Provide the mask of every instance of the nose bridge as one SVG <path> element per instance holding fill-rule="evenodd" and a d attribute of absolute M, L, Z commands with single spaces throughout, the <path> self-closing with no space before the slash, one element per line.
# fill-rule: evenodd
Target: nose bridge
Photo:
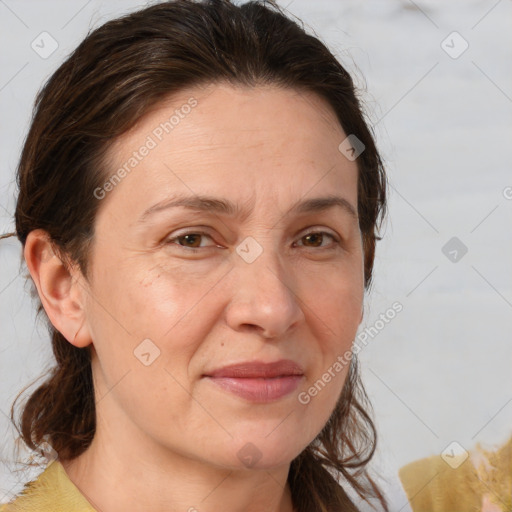
<path fill-rule="evenodd" d="M 283 333 L 292 325 L 298 321 L 302 313 L 294 291 L 295 284 L 293 273 L 284 268 L 282 263 L 283 259 L 279 253 L 278 245 L 271 236 L 263 236 L 258 239 L 249 236 L 239 244 L 236 251 L 235 266 L 236 280 L 234 284 L 232 302 L 229 309 L 228 321 L 232 324 L 232 328 L 237 329 L 246 324 L 257 326 L 264 331 L 267 337 L 275 337 Z"/>

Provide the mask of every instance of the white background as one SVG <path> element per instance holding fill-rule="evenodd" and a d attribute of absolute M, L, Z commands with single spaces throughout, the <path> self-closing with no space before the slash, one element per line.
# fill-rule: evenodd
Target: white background
<path fill-rule="evenodd" d="M 417 458 L 439 454 L 454 440 L 470 451 L 478 442 L 489 448 L 503 443 L 512 433 L 512 200 L 505 197 L 512 184 L 512 1 L 506 0 L 440 1 L 378 0 L 287 0 L 279 3 L 304 21 L 337 54 L 362 88 L 367 112 L 386 163 L 390 183 L 389 216 L 378 247 L 373 288 L 367 302 L 363 331 L 398 300 L 404 309 L 374 337 L 360 353 L 366 387 L 374 405 L 379 434 L 379 452 L 373 467 L 383 475 L 393 510 L 409 510 L 396 478 L 398 468 Z M 0 155 L 0 231 L 12 231 L 16 192 L 14 177 L 21 146 L 27 131 L 36 91 L 91 29 L 144 3 L 135 1 L 69 0 L 65 1 L 5 0 L 0 1 Z M 0 503 L 19 491 L 28 474 L 12 473 L 15 434 L 8 419 L 11 402 L 19 390 L 52 365 L 49 339 L 43 325 L 34 323 L 35 312 L 20 267 L 20 245 L 16 239 L 0 241 L 0 436 L 1 440 Z M 31 42 L 43 31 L 48 31 L 60 46 L 45 60 L 31 49 Z M 454 264 L 443 254 L 442 247 L 456 236 L 469 251 Z M 451 58 L 466 45 L 470 47 L 457 58 Z"/>

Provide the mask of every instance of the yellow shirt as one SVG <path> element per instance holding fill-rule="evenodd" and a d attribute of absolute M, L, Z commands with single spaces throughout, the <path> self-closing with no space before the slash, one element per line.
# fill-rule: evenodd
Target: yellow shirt
<path fill-rule="evenodd" d="M 402 468 L 399 473 L 402 483 L 410 502 L 413 512 L 478 512 L 482 511 L 481 492 L 477 473 L 468 460 L 461 466 L 454 470 L 439 456 L 435 456 L 413 462 Z"/>
<path fill-rule="evenodd" d="M 451 467 L 441 456 L 434 456 L 415 461 L 403 467 L 398 473 L 409 500 L 413 512 L 512 512 L 512 436 L 507 443 L 499 449 L 494 451 L 485 451 L 478 446 L 462 464 Z"/>
<path fill-rule="evenodd" d="M 0 512 L 97 512 L 85 498 L 69 478 L 62 465 L 58 460 L 51 461 L 43 472 L 39 475 L 37 479 L 26 484 L 24 488 L 16 498 L 8 504 L 0 505 Z"/>

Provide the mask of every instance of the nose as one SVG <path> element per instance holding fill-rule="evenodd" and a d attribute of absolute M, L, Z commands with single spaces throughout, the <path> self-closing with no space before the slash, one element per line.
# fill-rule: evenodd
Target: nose
<path fill-rule="evenodd" d="M 255 331 L 263 337 L 268 338 L 278 338 L 284 336 L 286 332 L 297 326 L 304 317 L 300 299 L 296 294 L 296 281 L 290 269 L 283 269 L 279 256 L 275 251 L 266 248 L 251 264 L 235 254 L 235 268 L 231 273 L 231 279 L 232 299 L 227 307 L 226 320 L 232 329 L 239 332 Z"/>

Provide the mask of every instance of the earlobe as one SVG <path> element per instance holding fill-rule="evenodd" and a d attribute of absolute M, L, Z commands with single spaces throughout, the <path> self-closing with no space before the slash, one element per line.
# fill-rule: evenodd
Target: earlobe
<path fill-rule="evenodd" d="M 80 282 L 81 274 L 78 269 L 68 268 L 54 248 L 47 232 L 41 229 L 30 231 L 25 244 L 24 255 L 27 266 L 38 292 L 40 300 L 51 323 L 71 344 L 81 348 L 91 344 L 91 339 L 86 324 L 84 296 L 86 292 Z"/>

